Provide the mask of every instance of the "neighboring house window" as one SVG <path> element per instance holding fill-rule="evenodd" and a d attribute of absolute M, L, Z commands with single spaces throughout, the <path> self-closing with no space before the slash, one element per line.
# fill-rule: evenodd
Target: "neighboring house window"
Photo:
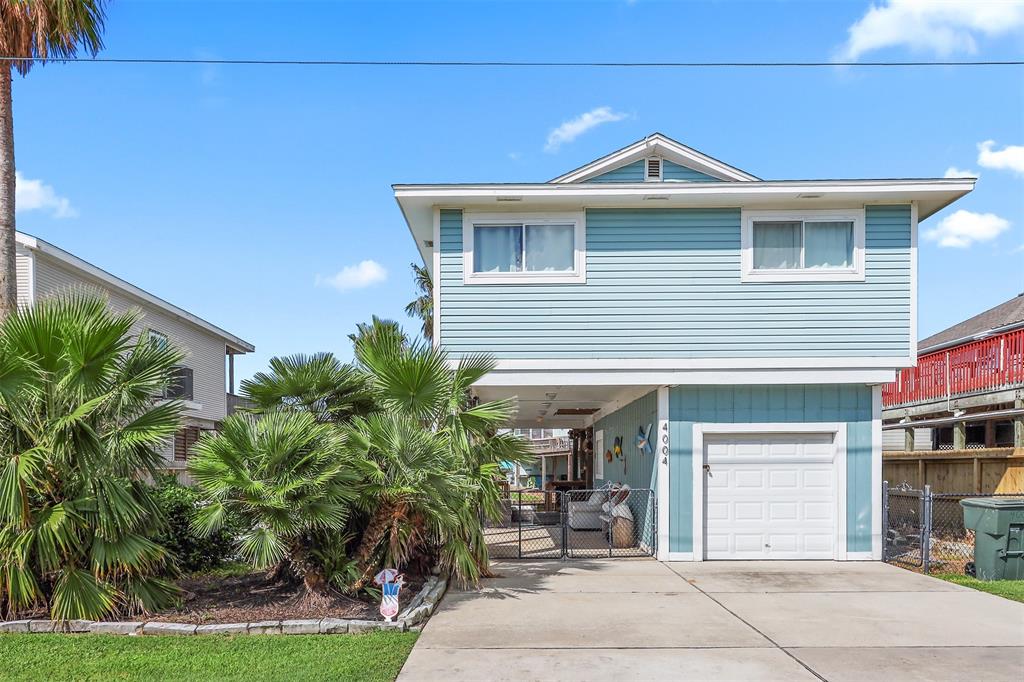
<path fill-rule="evenodd" d="M 742 211 L 742 254 L 741 281 L 785 282 L 792 281 L 864 281 L 864 241 L 865 237 L 864 212 L 861 208 L 848 210 L 764 211 Z"/>
<path fill-rule="evenodd" d="M 163 333 L 152 330 L 147 330 L 147 339 L 151 345 L 158 349 L 163 350 L 167 348 L 169 344 L 168 337 Z"/>
<path fill-rule="evenodd" d="M 537 215 L 479 214 L 466 214 L 464 218 L 463 243 L 464 247 L 464 280 L 468 283 L 529 283 L 584 282 L 584 249 L 585 237 L 583 216 L 575 213 Z"/>
<path fill-rule="evenodd" d="M 200 428 L 193 426 L 186 426 L 175 433 L 173 452 L 175 461 L 186 461 L 191 454 L 192 448 L 198 440 L 200 435 Z"/>
<path fill-rule="evenodd" d="M 194 400 L 194 372 L 192 368 L 181 366 L 175 366 L 171 372 L 171 379 L 164 391 L 161 397 L 167 399 L 175 399 L 189 401 Z"/>

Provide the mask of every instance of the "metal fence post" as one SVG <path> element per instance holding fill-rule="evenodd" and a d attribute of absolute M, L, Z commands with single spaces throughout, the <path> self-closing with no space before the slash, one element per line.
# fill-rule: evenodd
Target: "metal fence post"
<path fill-rule="evenodd" d="M 568 537 L 569 533 L 568 524 L 568 506 L 567 497 L 570 491 L 563 491 L 558 494 L 558 500 L 560 517 L 561 533 L 561 558 L 565 561 L 569 556 Z"/>
<path fill-rule="evenodd" d="M 522 494 L 522 490 L 517 492 L 518 498 L 518 502 L 517 506 L 518 512 L 518 541 L 517 546 L 518 554 L 518 558 L 522 560 L 522 529 L 523 517 Z"/>
<path fill-rule="evenodd" d="M 889 490 L 888 481 L 882 481 L 882 509 L 881 509 L 882 557 L 883 562 L 888 560 L 889 517 Z"/>
<path fill-rule="evenodd" d="M 653 490 L 650 493 L 652 522 L 651 524 L 652 530 L 651 543 L 650 543 L 652 555 L 656 557 L 658 553 L 658 511 L 657 507 L 658 503 L 657 498 Z"/>
<path fill-rule="evenodd" d="M 930 572 L 930 552 L 932 529 L 932 497 L 930 485 L 925 485 L 922 494 L 922 538 L 921 547 L 923 571 L 926 575 Z"/>

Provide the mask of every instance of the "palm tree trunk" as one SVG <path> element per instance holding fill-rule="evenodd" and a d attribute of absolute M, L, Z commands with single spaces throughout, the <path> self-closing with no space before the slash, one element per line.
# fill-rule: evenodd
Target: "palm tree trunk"
<path fill-rule="evenodd" d="M 356 564 L 359 571 L 359 577 L 350 587 L 353 592 L 361 589 L 369 582 L 376 567 L 374 560 L 376 551 L 383 539 L 391 520 L 393 513 L 393 506 L 383 501 L 376 509 L 363 533 L 358 547 L 355 554 Z"/>
<path fill-rule="evenodd" d="M 15 167 L 12 100 L 12 73 L 10 64 L 0 64 L 0 320 L 16 309 L 17 301 L 16 250 L 15 223 Z"/>

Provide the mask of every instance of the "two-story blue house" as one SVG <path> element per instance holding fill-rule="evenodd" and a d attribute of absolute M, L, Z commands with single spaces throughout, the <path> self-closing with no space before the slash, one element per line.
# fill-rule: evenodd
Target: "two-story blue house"
<path fill-rule="evenodd" d="M 483 400 L 518 395 L 521 426 L 593 428 L 596 451 L 588 466 L 596 486 L 609 480 L 657 490 L 657 556 L 664 560 L 745 559 L 881 559 L 881 386 L 894 378 L 895 370 L 916 363 L 917 223 L 973 190 L 974 179 L 762 180 L 657 133 L 546 183 L 394 185 L 394 193 L 435 284 L 435 340 L 454 357 L 481 352 L 496 356 L 499 368 L 474 388 Z M 633 445 L 637 432 L 653 425 L 654 452 L 648 455 Z M 621 436 L 625 455 L 607 462 L 602 452 Z"/>

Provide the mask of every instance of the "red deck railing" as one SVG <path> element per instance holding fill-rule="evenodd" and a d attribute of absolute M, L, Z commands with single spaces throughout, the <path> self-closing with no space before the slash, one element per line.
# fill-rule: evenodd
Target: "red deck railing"
<path fill-rule="evenodd" d="M 899 370 L 896 381 L 883 387 L 883 407 L 889 407 L 1015 386 L 1024 384 L 1024 329 L 1021 329 L 918 357 L 917 367 Z"/>

